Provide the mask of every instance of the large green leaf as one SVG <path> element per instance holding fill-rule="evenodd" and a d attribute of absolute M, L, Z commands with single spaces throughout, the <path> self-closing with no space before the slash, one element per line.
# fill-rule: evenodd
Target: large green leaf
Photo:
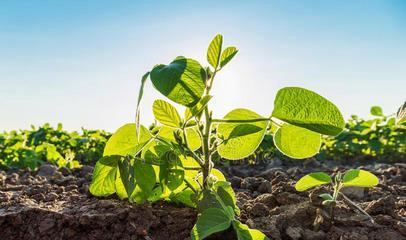
<path fill-rule="evenodd" d="M 180 128 L 182 123 L 181 124 L 181 119 L 178 112 L 177 112 L 176 108 L 169 103 L 163 100 L 155 100 L 153 104 L 153 113 L 155 117 L 155 119 L 159 121 L 161 124 L 172 127 L 176 128 Z"/>
<path fill-rule="evenodd" d="M 118 129 L 110 138 L 107 142 L 104 151 L 103 156 L 117 155 L 124 156 L 128 155 L 133 156 L 139 152 L 151 138 L 151 134 L 149 133 L 148 129 L 143 126 L 140 126 L 139 136 L 137 136 L 136 124 L 126 124 Z"/>
<path fill-rule="evenodd" d="M 247 225 L 243 224 L 237 220 L 234 220 L 233 222 L 233 226 L 237 234 L 237 239 L 240 240 L 266 240 L 270 238 L 266 237 L 263 233 L 258 230 L 252 229 L 250 229 Z"/>
<path fill-rule="evenodd" d="M 236 55 L 238 51 L 237 48 L 233 47 L 227 47 L 223 52 L 221 56 L 220 65 L 222 67 L 223 67 Z"/>
<path fill-rule="evenodd" d="M 218 148 L 218 153 L 224 158 L 232 160 L 236 160 L 241 159 L 250 155 L 257 149 L 263 138 L 265 134 L 269 121 L 258 121 L 260 122 L 244 123 L 223 123 L 219 124 L 218 129 L 218 133 L 224 140 L 222 144 Z M 252 119 L 263 118 L 263 117 L 249 110 L 245 109 L 235 109 L 227 114 L 224 118 L 230 120 L 247 120 Z"/>
<path fill-rule="evenodd" d="M 155 88 L 165 96 L 177 103 L 190 107 L 194 106 L 200 99 L 204 93 L 206 76 L 204 68 L 195 60 L 182 57 L 178 57 L 168 65 L 163 65 L 163 64 L 155 66 L 151 72 L 150 77 Z"/>
<path fill-rule="evenodd" d="M 292 124 L 298 126 L 326 135 L 338 135 L 343 130 L 345 123 L 342 115 L 337 107 L 329 101 L 316 93 L 303 88 L 295 87 L 287 87 L 279 90 L 274 101 L 274 108 L 272 116 L 279 119 Z"/>
<path fill-rule="evenodd" d="M 207 53 L 207 60 L 214 69 L 218 69 L 217 68 L 219 64 L 220 56 L 222 48 L 223 37 L 221 34 L 217 34 L 211 42 L 208 48 Z"/>
<path fill-rule="evenodd" d="M 379 182 L 378 178 L 373 174 L 365 170 L 351 169 L 346 172 L 343 177 L 343 186 L 347 187 L 347 186 L 368 187 L 372 187 L 376 186 Z"/>
<path fill-rule="evenodd" d="M 281 152 L 289 157 L 297 159 L 301 159 L 308 158 L 318 153 L 321 145 L 321 134 L 311 131 L 307 129 L 285 123 L 277 131 L 274 136 L 274 141 L 275 145 Z"/>
<path fill-rule="evenodd" d="M 230 227 L 232 219 L 228 215 L 223 209 L 215 208 L 210 208 L 203 211 L 203 213 L 199 216 L 197 221 L 191 232 L 191 236 L 192 240 L 200 240 L 205 238 L 209 236 L 214 233 L 226 230 Z"/>
<path fill-rule="evenodd" d="M 316 172 L 304 176 L 296 183 L 295 187 L 297 191 L 304 191 L 311 188 L 321 185 L 331 183 L 332 181 L 331 177 L 325 173 L 323 172 Z"/>
<path fill-rule="evenodd" d="M 120 156 L 110 156 L 108 157 L 102 157 L 103 161 L 99 160 L 96 164 L 93 174 L 92 182 L 89 189 L 91 193 L 95 196 L 108 196 L 115 193 L 115 182 L 117 167 L 113 166 L 115 161 L 116 165 L 120 158 Z M 102 162 L 106 162 L 105 166 Z"/>

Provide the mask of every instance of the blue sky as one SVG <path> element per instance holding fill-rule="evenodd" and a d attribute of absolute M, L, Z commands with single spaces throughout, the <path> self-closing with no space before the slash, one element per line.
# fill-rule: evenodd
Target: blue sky
<path fill-rule="evenodd" d="M 61 121 L 67 129 L 100 128 L 112 131 L 121 125 L 134 120 L 134 112 L 141 75 L 158 63 L 169 63 L 175 56 L 182 55 L 197 59 L 206 65 L 205 57 L 207 45 L 216 33 L 223 33 L 225 45 L 236 45 L 240 51 L 233 61 L 219 74 L 212 92 L 214 96 L 210 104 L 218 117 L 237 107 L 249 108 L 263 115 L 271 114 L 275 92 L 283 86 L 299 86 L 311 89 L 333 101 L 342 111 L 346 118 L 354 113 L 365 117 L 369 117 L 369 106 L 381 105 L 386 113 L 392 113 L 405 101 L 406 77 L 406 1 L 401 1 L 184 1 L 51 1 L 0 1 L 0 87 L 1 101 L 0 130 L 23 128 L 48 122 L 55 124 Z M 148 83 L 142 107 L 142 122 L 147 123 L 153 121 L 151 107 L 154 98 L 162 98 Z"/>

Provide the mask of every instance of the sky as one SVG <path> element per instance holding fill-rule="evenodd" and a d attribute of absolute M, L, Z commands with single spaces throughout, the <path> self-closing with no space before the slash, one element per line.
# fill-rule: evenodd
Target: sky
<path fill-rule="evenodd" d="M 266 116 L 272 112 L 274 98 L 278 89 L 287 86 L 299 86 L 315 91 L 335 103 L 347 119 L 353 113 L 368 119 L 370 106 L 381 105 L 386 114 L 394 113 L 405 100 L 406 78 L 406 1 L 360 0 L 332 1 L 258 1 L 146 1 L 60 0 L 22 1 L 4 0 L 0 2 L 0 130 L 27 129 L 31 124 L 38 125 L 48 122 L 55 125 L 60 121 L 68 130 L 78 130 L 82 127 L 112 131 L 126 123 L 134 121 L 136 102 L 142 75 L 158 63 L 167 64 L 180 55 L 196 59 L 206 66 L 206 48 L 217 32 L 223 34 L 225 46 L 236 46 L 239 50 L 237 56 L 218 74 L 211 93 L 215 97 L 209 102 L 215 117 L 221 117 L 234 108 L 248 108 Z M 147 125 L 153 121 L 151 106 L 155 98 L 166 99 L 147 82 L 141 108 L 141 121 Z"/>

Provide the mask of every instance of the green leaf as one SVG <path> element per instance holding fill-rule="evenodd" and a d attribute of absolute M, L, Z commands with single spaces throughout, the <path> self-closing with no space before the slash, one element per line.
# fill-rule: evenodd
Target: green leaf
<path fill-rule="evenodd" d="M 247 226 L 248 225 L 243 224 L 237 220 L 234 220 L 233 222 L 233 226 L 237 234 L 237 239 L 240 240 L 268 240 L 269 238 L 261 232 L 259 230 L 251 229 Z"/>
<path fill-rule="evenodd" d="M 116 169 L 115 189 L 116 193 L 120 199 L 124 199 L 128 198 L 128 196 L 124 185 L 120 175 L 120 171 L 118 167 Z"/>
<path fill-rule="evenodd" d="M 127 195 L 127 196 L 131 196 L 136 186 L 135 171 L 134 163 L 135 159 L 125 159 L 123 160 L 118 162 L 118 165 L 121 179 L 126 191 Z"/>
<path fill-rule="evenodd" d="M 343 177 L 343 186 L 345 187 L 349 186 L 366 187 L 372 187 L 376 186 L 379 182 L 378 178 L 373 174 L 365 170 L 351 169 L 346 172 Z"/>
<path fill-rule="evenodd" d="M 207 105 L 210 100 L 211 100 L 212 96 L 210 95 L 205 95 L 196 105 L 190 108 L 186 108 L 185 113 L 185 121 L 189 121 L 192 118 L 200 114 L 204 109 Z"/>
<path fill-rule="evenodd" d="M 153 104 L 153 112 L 156 120 L 157 120 L 162 124 L 167 126 L 176 128 L 180 128 L 182 125 L 181 119 L 178 112 L 177 112 L 176 108 L 169 103 L 163 100 L 155 100 Z"/>
<path fill-rule="evenodd" d="M 192 151 L 195 151 L 201 147 L 201 145 L 202 145 L 200 136 L 197 131 L 198 131 L 198 128 L 196 127 L 192 127 L 194 128 L 187 128 L 186 131 L 186 135 L 188 146 Z"/>
<path fill-rule="evenodd" d="M 231 160 L 236 160 L 241 159 L 250 155 L 257 149 L 263 138 L 265 134 L 269 121 L 258 121 L 260 122 L 244 123 L 223 123 L 219 124 L 218 129 L 218 135 L 224 139 L 223 143 L 218 147 L 218 153 L 224 158 Z M 247 120 L 251 119 L 262 118 L 261 116 L 249 110 L 245 109 L 235 109 L 227 114 L 223 119 L 236 120 Z"/>
<path fill-rule="evenodd" d="M 370 111 L 371 115 L 376 116 L 383 116 L 383 112 L 381 107 L 377 106 L 372 106 L 374 107 L 371 107 Z"/>
<path fill-rule="evenodd" d="M 238 53 L 238 51 L 236 47 L 227 47 L 223 52 L 221 56 L 220 66 L 223 67 Z"/>
<path fill-rule="evenodd" d="M 163 64 L 155 66 L 151 72 L 150 77 L 153 84 L 156 89 L 165 96 L 175 102 L 188 107 L 194 107 L 201 98 L 204 92 L 205 86 L 206 74 L 204 68 L 195 60 L 182 57 L 178 57 L 168 65 L 163 65 Z"/>
<path fill-rule="evenodd" d="M 143 94 L 145 83 L 149 76 L 150 72 L 148 72 L 144 74 L 141 80 L 141 85 L 139 91 L 137 103 L 136 110 L 136 120 L 137 134 L 139 133 L 140 121 L 140 105 L 143 95 Z"/>
<path fill-rule="evenodd" d="M 405 122 L 406 122 L 406 101 L 398 110 L 396 116 L 396 124 L 401 124 Z"/>
<path fill-rule="evenodd" d="M 211 42 L 208 48 L 207 53 L 207 60 L 214 69 L 217 69 L 219 62 L 221 52 L 222 48 L 223 37 L 221 34 L 217 34 Z"/>
<path fill-rule="evenodd" d="M 182 185 L 184 177 L 185 177 L 185 171 L 182 169 L 169 169 L 166 181 L 166 186 L 172 191 L 173 191 L 179 187 L 181 185 Z"/>
<path fill-rule="evenodd" d="M 235 214 L 239 215 L 240 214 L 240 210 L 237 205 L 235 194 L 233 189 L 232 188 L 230 183 L 225 181 L 220 181 L 216 183 L 215 186 L 217 189 L 217 193 L 220 198 L 226 206 L 230 206 L 233 210 Z"/>
<path fill-rule="evenodd" d="M 116 168 L 117 167 L 114 167 L 107 165 L 102 164 L 100 160 L 96 163 L 95 168 L 96 169 L 94 169 L 92 181 L 89 189 L 93 196 L 108 196 L 116 192 L 115 188 Z M 110 160 L 104 160 L 102 161 L 111 162 L 115 162 L 119 161 L 120 157 L 118 156 L 114 156 L 110 157 L 105 157 L 101 159 L 107 158 Z"/>
<path fill-rule="evenodd" d="M 311 131 L 307 129 L 288 124 L 283 124 L 277 131 L 274 136 L 274 141 L 275 145 L 282 153 L 291 158 L 300 159 L 308 158 L 318 153 L 321 145 L 321 134 Z"/>
<path fill-rule="evenodd" d="M 333 200 L 333 196 L 330 195 L 332 194 L 325 193 L 324 194 L 320 194 L 319 197 L 320 197 L 324 200 L 329 200 L 329 201 Z"/>
<path fill-rule="evenodd" d="M 334 136 L 339 134 L 343 130 L 345 123 L 342 115 L 337 107 L 329 101 L 316 93 L 303 88 L 295 87 L 287 87 L 279 90 L 274 101 L 274 108 L 272 116 L 279 119 L 294 125 L 301 127 L 326 135 L 330 135 Z"/>
<path fill-rule="evenodd" d="M 142 191 L 143 197 L 148 198 L 152 193 L 152 191 L 156 183 L 156 177 L 154 169 L 152 165 L 145 163 L 144 163 L 142 159 L 136 159 L 134 165 L 135 177 L 136 183 Z"/>
<path fill-rule="evenodd" d="M 209 236 L 214 233 L 223 231 L 229 228 L 231 224 L 232 219 L 230 219 L 226 212 L 222 209 L 216 208 L 210 208 L 203 211 L 203 213 L 199 216 L 197 221 L 191 232 L 191 236 L 192 240 L 198 240 L 203 239 Z"/>
<path fill-rule="evenodd" d="M 124 156 L 131 155 L 129 156 L 134 156 L 142 150 L 142 149 L 151 138 L 151 134 L 149 133 L 148 129 L 143 126 L 140 126 L 140 133 L 139 138 L 137 135 L 136 124 L 126 124 L 118 129 L 110 138 L 107 142 L 104 151 L 103 156 L 117 155 Z"/>
<path fill-rule="evenodd" d="M 332 180 L 330 176 L 323 172 L 316 172 L 304 176 L 296 183 L 295 188 L 298 191 L 304 191 L 317 186 L 327 184 L 332 182 Z"/>

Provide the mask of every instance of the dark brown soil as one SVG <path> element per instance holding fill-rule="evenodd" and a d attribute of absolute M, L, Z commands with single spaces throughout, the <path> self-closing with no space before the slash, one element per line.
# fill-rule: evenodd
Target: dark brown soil
<path fill-rule="evenodd" d="M 322 170 L 330 173 L 345 168 L 333 167 L 334 163 L 329 162 L 322 164 L 314 160 L 298 161 L 286 161 L 274 160 L 269 163 L 249 167 L 241 165 L 232 166 L 224 169 L 236 192 L 241 213 L 240 219 L 251 227 L 259 229 L 272 239 L 355 239 L 359 240 L 368 239 L 406 239 L 406 164 L 371 164 L 360 167 L 375 173 L 381 180 L 381 184 L 372 189 L 348 188 L 344 193 L 373 217 L 374 222 L 345 201 L 340 202 L 336 209 L 334 225 L 330 223 L 329 209 L 322 206 L 318 194 L 328 189 L 318 188 L 308 192 L 298 193 L 293 187 L 296 180 L 309 172 Z M 96 198 L 89 195 L 88 190 L 93 168 L 88 166 L 72 172 L 66 169 L 57 169 L 50 165 L 45 165 L 35 172 L 25 170 L 4 172 L 0 171 L 0 239 L 166 239 L 189 239 L 190 231 L 196 219 L 196 210 L 173 204 L 162 202 L 154 204 L 135 205 L 113 198 Z M 235 239 L 234 235 L 230 232 L 215 236 L 211 239 Z M 345 169 L 356 167 L 346 164 Z"/>

